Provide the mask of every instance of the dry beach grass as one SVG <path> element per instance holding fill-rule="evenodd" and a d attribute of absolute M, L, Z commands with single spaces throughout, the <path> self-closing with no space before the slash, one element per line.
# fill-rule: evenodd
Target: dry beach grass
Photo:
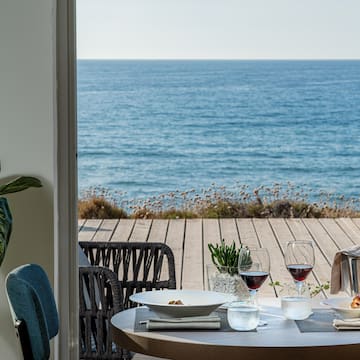
<path fill-rule="evenodd" d="M 251 189 L 246 185 L 237 185 L 231 189 L 213 184 L 208 188 L 198 192 L 193 189 L 186 191 L 177 190 L 145 199 L 126 199 L 126 193 L 110 191 L 100 187 L 94 187 L 82 193 L 78 201 L 78 217 L 83 219 L 128 218 L 168 219 L 183 218 L 325 218 L 348 217 L 360 217 L 359 204 L 360 200 L 355 198 L 347 199 L 343 196 L 338 196 L 332 193 L 322 192 L 318 194 L 313 194 L 311 189 L 300 188 L 290 183 L 284 184 L 275 183 L 272 187 L 261 186 L 255 189 Z M 317 198 L 316 202 L 308 199 Z"/>

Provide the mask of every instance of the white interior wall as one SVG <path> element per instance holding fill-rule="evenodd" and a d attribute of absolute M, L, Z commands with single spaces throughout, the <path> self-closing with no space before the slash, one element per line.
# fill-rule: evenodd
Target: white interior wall
<path fill-rule="evenodd" d="M 39 189 L 31 189 L 8 196 L 9 202 L 14 219 L 13 232 L 5 259 L 0 269 L 0 339 L 1 359 L 18 359 L 16 349 L 17 344 L 6 298 L 4 280 L 7 273 L 13 268 L 21 264 L 32 262 L 43 265 L 53 283 L 54 218 L 53 214 L 54 200 L 54 165 L 55 63 L 55 0 L 2 0 L 0 4 L 0 158 L 1 164 L 0 181 L 8 176 L 17 174 L 38 176 L 43 182 L 44 187 Z"/>

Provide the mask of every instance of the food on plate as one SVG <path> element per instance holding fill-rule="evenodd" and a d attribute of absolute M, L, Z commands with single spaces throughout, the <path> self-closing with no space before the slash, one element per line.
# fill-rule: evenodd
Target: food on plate
<path fill-rule="evenodd" d="M 351 308 L 359 308 L 360 306 L 360 295 L 356 295 L 352 300 L 351 304 Z"/>
<path fill-rule="evenodd" d="M 182 301 L 180 300 L 171 300 L 167 303 L 169 304 L 174 305 L 184 305 Z"/>

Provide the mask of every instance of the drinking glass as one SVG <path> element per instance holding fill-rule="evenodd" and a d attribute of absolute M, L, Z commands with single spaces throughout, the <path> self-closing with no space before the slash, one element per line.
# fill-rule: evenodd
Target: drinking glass
<path fill-rule="evenodd" d="M 239 274 L 242 278 L 247 286 L 253 303 L 257 304 L 257 292 L 268 276 L 270 269 L 270 259 L 269 254 L 267 249 L 253 246 L 243 246 L 240 250 L 238 264 Z"/>
<path fill-rule="evenodd" d="M 302 292 L 302 288 L 305 281 L 308 275 L 309 275 L 313 268 L 315 261 L 313 242 L 308 240 L 296 240 L 287 242 L 285 253 L 285 263 L 287 268 L 294 280 L 296 285 L 299 296 Z"/>
<path fill-rule="evenodd" d="M 260 321 L 259 309 L 258 306 L 248 301 L 241 301 L 231 302 L 228 307 L 227 312 L 227 316 L 228 322 L 231 328 L 238 331 L 249 331 L 255 329 L 259 325 Z"/>
<path fill-rule="evenodd" d="M 301 290 L 301 294 L 299 294 L 297 287 L 294 283 L 285 283 L 280 291 L 281 305 L 282 311 L 284 315 L 287 319 L 298 320 L 303 320 L 309 317 L 312 313 L 312 308 L 310 292 L 309 288 L 307 286 L 303 286 Z"/>

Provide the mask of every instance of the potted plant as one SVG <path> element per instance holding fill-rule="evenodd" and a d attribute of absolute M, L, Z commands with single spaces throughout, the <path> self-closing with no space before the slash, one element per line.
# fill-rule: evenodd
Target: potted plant
<path fill-rule="evenodd" d="M 239 253 L 244 245 L 241 244 L 239 248 L 236 248 L 234 240 L 230 246 L 226 244 L 223 238 L 219 244 L 208 244 L 208 248 L 211 254 L 212 264 L 207 264 L 207 270 L 208 286 L 210 290 L 229 294 L 229 301 L 237 300 L 248 297 L 248 290 L 246 285 L 238 273 L 238 269 Z M 251 255 L 249 249 L 248 256 L 243 259 L 243 264 L 251 264 Z"/>
<path fill-rule="evenodd" d="M 12 217 L 10 209 L 6 198 L 1 196 L 8 194 L 19 192 L 27 189 L 31 187 L 41 187 L 42 185 L 39 179 L 33 177 L 25 176 L 20 176 L 14 178 L 8 182 L 0 186 L 0 267 L 4 259 L 6 251 L 9 241 L 12 229 Z"/>

